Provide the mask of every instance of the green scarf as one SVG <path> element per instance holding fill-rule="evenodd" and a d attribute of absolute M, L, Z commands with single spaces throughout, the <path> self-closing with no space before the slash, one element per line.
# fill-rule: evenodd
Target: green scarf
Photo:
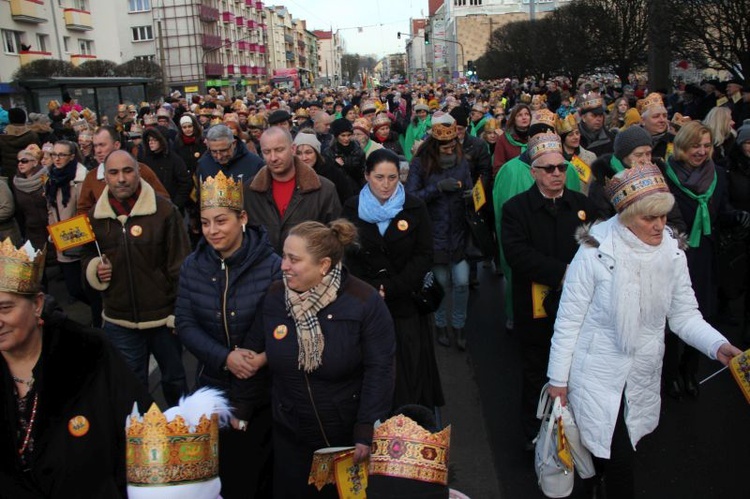
<path fill-rule="evenodd" d="M 487 117 L 483 117 L 480 121 L 475 124 L 471 121 L 469 129 L 470 128 L 469 132 L 471 136 L 476 137 L 477 137 L 478 130 L 480 130 L 484 125 L 487 120 Z"/>
<path fill-rule="evenodd" d="M 610 168 L 614 171 L 615 174 L 622 172 L 625 169 L 623 163 L 617 158 L 613 155 L 612 154 L 609 164 Z"/>
<path fill-rule="evenodd" d="M 717 175 L 715 172 L 713 180 L 708 190 L 703 194 L 697 195 L 683 186 L 669 163 L 667 163 L 666 170 L 666 174 L 675 185 L 691 199 L 696 201 L 698 205 L 692 228 L 690 234 L 688 243 L 691 248 L 699 247 L 701 236 L 705 235 L 707 236 L 711 234 L 711 226 L 710 215 L 708 207 L 708 202 L 714 192 L 717 182 Z"/>
<path fill-rule="evenodd" d="M 514 146 L 522 148 L 521 149 L 521 154 L 523 154 L 527 149 L 527 144 L 525 143 L 519 142 L 514 139 L 509 131 L 505 131 L 505 136 L 509 143 Z"/>
<path fill-rule="evenodd" d="M 418 140 L 422 140 L 427 130 L 431 125 L 431 116 L 428 115 L 424 120 L 419 120 L 417 125 L 411 122 L 407 128 L 406 133 L 400 136 L 400 141 L 404 154 L 408 161 L 411 161 L 413 155 L 411 151 L 413 144 Z"/>
<path fill-rule="evenodd" d="M 364 148 L 365 155 L 366 154 L 367 154 L 369 150 L 373 143 L 373 142 L 370 138 Z"/>

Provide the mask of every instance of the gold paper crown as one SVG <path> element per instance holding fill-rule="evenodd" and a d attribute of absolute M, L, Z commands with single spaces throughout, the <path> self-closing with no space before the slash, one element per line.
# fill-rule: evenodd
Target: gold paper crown
<path fill-rule="evenodd" d="M 546 95 L 539 94 L 535 94 L 532 98 L 530 104 L 532 108 L 541 109 L 542 107 L 546 102 Z"/>
<path fill-rule="evenodd" d="M 364 118 L 356 118 L 353 124 L 353 129 L 358 129 L 368 134 L 372 131 L 372 125 L 368 119 Z"/>
<path fill-rule="evenodd" d="M 391 126 L 391 121 L 387 114 L 382 112 L 377 114 L 372 123 L 373 129 L 376 130 L 383 126 Z"/>
<path fill-rule="evenodd" d="M 60 104 L 59 101 L 55 100 L 50 100 L 48 103 L 48 107 L 49 111 L 53 111 L 58 109 L 60 108 Z"/>
<path fill-rule="evenodd" d="M 209 480 L 217 476 L 219 463 L 218 452 L 219 418 L 214 412 L 210 417 L 201 416 L 198 424 L 192 431 L 182 416 L 178 415 L 170 422 L 154 403 L 142 419 L 130 416 L 126 437 L 126 454 L 127 480 L 130 485 L 171 485 Z"/>
<path fill-rule="evenodd" d="M 427 100 L 423 98 L 419 98 L 416 103 L 414 107 L 415 112 L 416 111 L 420 110 L 429 111 L 429 106 Z"/>
<path fill-rule="evenodd" d="M 266 129 L 266 120 L 263 114 L 257 114 L 248 117 L 248 127 Z"/>
<path fill-rule="evenodd" d="M 564 118 L 562 118 L 558 115 L 556 115 L 556 119 L 555 126 L 557 133 L 561 135 L 572 132 L 573 130 L 577 129 L 578 125 L 577 121 L 574 114 L 570 113 Z"/>
<path fill-rule="evenodd" d="M 538 124 L 548 125 L 547 126 L 554 131 L 556 123 L 556 114 L 548 109 L 540 109 L 533 112 L 530 125 L 532 126 Z"/>
<path fill-rule="evenodd" d="M 41 250 L 35 250 L 28 240 L 21 248 L 16 248 L 9 237 L 0 244 L 0 291 L 23 294 L 36 294 L 40 289 L 41 278 L 43 274 L 46 252 L 46 247 Z"/>
<path fill-rule="evenodd" d="M 643 99 L 638 100 L 636 104 L 636 108 L 642 116 L 643 115 L 648 112 L 656 110 L 661 110 L 666 111 L 662 97 L 659 93 L 655 92 L 650 94 Z"/>
<path fill-rule="evenodd" d="M 137 112 L 137 108 L 136 108 L 135 104 L 131 104 L 127 106 L 127 110 L 130 112 Z M 141 107 L 149 107 L 148 103 L 140 103 L 142 104 Z"/>
<path fill-rule="evenodd" d="M 522 92 L 520 98 L 520 102 L 526 104 L 532 103 L 531 102 L 532 98 L 531 95 L 525 92 Z"/>
<path fill-rule="evenodd" d="M 484 129 L 485 132 L 491 132 L 496 130 L 499 128 L 499 124 L 498 120 L 494 118 L 490 118 L 485 122 Z"/>
<path fill-rule="evenodd" d="M 387 420 L 374 430 L 369 467 L 369 474 L 403 478 L 432 483 L 447 485 L 451 427 L 449 426 L 437 433 L 430 433 L 407 416 L 397 415 Z"/>
<path fill-rule="evenodd" d="M 656 192 L 670 192 L 665 180 L 660 171 L 656 166 L 649 164 L 644 165 L 639 165 L 624 170 L 605 182 L 605 191 L 619 214 L 625 209 L 636 201 Z"/>
<path fill-rule="evenodd" d="M 201 182 L 200 193 L 200 209 L 223 207 L 239 211 L 243 210 L 243 185 L 241 180 L 236 181 L 231 176 L 227 178 L 221 170 L 215 177 L 210 177 Z"/>
<path fill-rule="evenodd" d="M 440 141 L 448 141 L 453 139 L 457 137 L 457 126 L 455 120 L 451 124 L 437 123 L 433 122 L 431 132 L 432 137 Z"/>
<path fill-rule="evenodd" d="M 603 99 L 600 95 L 595 93 L 590 93 L 582 102 L 580 106 L 581 111 L 584 112 L 588 110 L 603 109 L 604 103 Z"/>
<path fill-rule="evenodd" d="M 528 140 L 528 149 L 530 156 L 532 162 L 543 155 L 556 152 L 562 154 L 561 138 L 556 133 L 543 133 L 535 135 Z"/>
<path fill-rule="evenodd" d="M 306 108 L 300 107 L 294 113 L 296 117 L 301 118 L 307 118 L 310 116 L 308 111 Z"/>

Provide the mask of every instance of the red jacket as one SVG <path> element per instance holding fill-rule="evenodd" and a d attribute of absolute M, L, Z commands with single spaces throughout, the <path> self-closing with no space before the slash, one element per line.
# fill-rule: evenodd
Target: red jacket
<path fill-rule="evenodd" d="M 506 135 L 507 131 L 499 137 L 496 143 L 493 157 L 492 174 L 493 179 L 501 167 L 508 161 L 520 155 L 522 151 L 520 146 L 515 146 L 510 143 Z M 515 141 L 524 143 L 527 141 L 519 139 L 516 135 L 512 135 Z"/>

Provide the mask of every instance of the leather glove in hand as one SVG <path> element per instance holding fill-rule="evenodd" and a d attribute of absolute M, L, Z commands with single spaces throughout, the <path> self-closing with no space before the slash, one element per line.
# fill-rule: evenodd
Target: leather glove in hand
<path fill-rule="evenodd" d="M 455 192 L 461 188 L 461 183 L 457 180 L 451 177 L 449 177 L 438 181 L 437 186 L 438 190 L 442 192 Z"/>
<path fill-rule="evenodd" d="M 740 226 L 744 229 L 750 229 L 750 213 L 742 210 L 738 210 L 735 214 L 735 220 L 739 226 Z"/>

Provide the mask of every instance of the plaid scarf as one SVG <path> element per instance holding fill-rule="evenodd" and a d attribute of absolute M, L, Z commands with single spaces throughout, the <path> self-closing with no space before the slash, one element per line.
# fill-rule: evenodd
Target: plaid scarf
<path fill-rule="evenodd" d="M 290 289 L 286 284 L 286 277 L 284 277 L 286 310 L 291 313 L 296 327 L 299 351 L 298 358 L 298 367 L 304 369 L 308 373 L 313 371 L 319 367 L 322 361 L 322 355 L 324 347 L 324 336 L 318 319 L 317 313 L 335 300 L 341 283 L 341 274 L 342 264 L 340 262 L 323 277 L 321 282 L 307 292 L 299 293 Z"/>

